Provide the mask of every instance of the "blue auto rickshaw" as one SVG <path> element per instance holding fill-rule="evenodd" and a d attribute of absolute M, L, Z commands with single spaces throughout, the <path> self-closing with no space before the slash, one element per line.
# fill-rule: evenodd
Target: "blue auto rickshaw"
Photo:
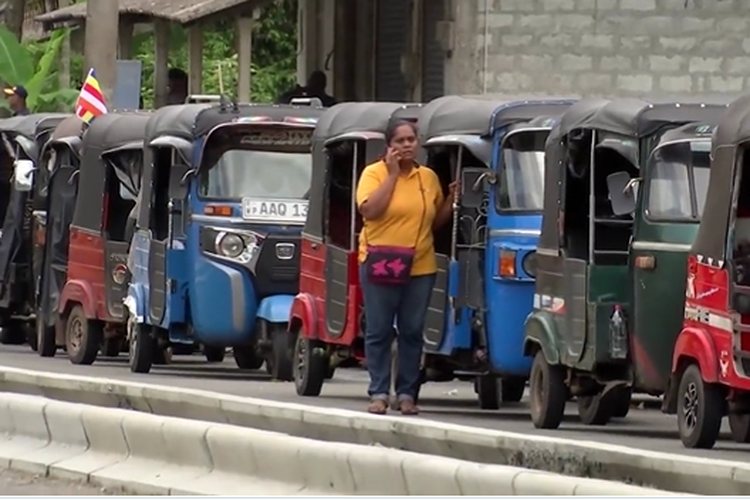
<path fill-rule="evenodd" d="M 275 378 L 291 381 L 293 345 L 286 334 L 291 305 L 299 285 L 299 239 L 306 216 L 311 178 L 311 137 L 322 109 L 318 106 L 221 104 L 170 105 L 155 112 L 148 126 L 143 179 L 130 254 L 132 279 L 126 304 L 130 313 L 128 324 L 130 367 L 133 372 L 148 372 L 156 356 L 173 345 L 200 343 L 209 362 L 221 362 L 228 346 L 232 348 L 237 365 L 244 369 L 259 369 L 263 364 Z"/>
<path fill-rule="evenodd" d="M 498 409 L 500 401 L 521 401 L 531 364 L 523 354 L 523 323 L 533 305 L 536 247 L 541 225 L 544 187 L 544 147 L 547 136 L 559 116 L 576 101 L 570 99 L 516 100 L 445 96 L 424 105 L 419 116 L 418 128 L 429 166 L 435 170 L 444 185 L 459 178 L 461 187 L 454 208 L 452 225 L 435 234 L 435 243 L 438 260 L 438 274 L 426 320 L 425 337 L 424 380 L 447 381 L 456 378 L 474 379 L 481 409 Z"/>

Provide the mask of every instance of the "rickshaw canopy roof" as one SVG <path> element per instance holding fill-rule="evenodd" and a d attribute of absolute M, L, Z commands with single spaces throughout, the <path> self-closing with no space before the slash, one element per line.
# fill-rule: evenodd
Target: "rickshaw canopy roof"
<path fill-rule="evenodd" d="M 714 135 L 713 142 L 714 148 L 718 148 L 737 145 L 746 142 L 750 139 L 750 95 L 745 95 L 734 101 L 728 108 L 726 113 L 717 127 Z"/>
<path fill-rule="evenodd" d="M 660 138 L 654 149 L 656 149 L 668 144 L 691 141 L 696 139 L 711 140 L 718 122 L 704 122 L 691 123 L 666 131 Z"/>
<path fill-rule="evenodd" d="M 83 148 L 94 146 L 102 153 L 126 146 L 132 145 L 132 149 L 138 147 L 142 147 L 147 125 L 152 114 L 147 112 L 113 112 L 98 117 L 91 122 L 83 137 Z"/>
<path fill-rule="evenodd" d="M 483 96 L 445 96 L 433 100 L 423 106 L 419 116 L 418 127 L 422 141 L 443 135 L 474 135 L 485 136 L 492 135 L 495 130 L 518 122 L 524 122 L 543 115 L 559 115 L 574 103 L 576 99 L 566 98 L 522 98 Z"/>
<path fill-rule="evenodd" d="M 12 117 L 0 120 L 0 133 L 19 135 L 35 140 L 39 135 L 56 128 L 59 123 L 72 115 L 61 113 L 36 113 L 28 115 Z"/>
<path fill-rule="evenodd" d="M 314 142 L 329 143 L 349 135 L 363 134 L 363 138 L 369 133 L 383 134 L 393 118 L 414 121 L 420 112 L 420 106 L 415 104 L 409 104 L 389 102 L 348 102 L 335 105 L 324 112 L 318 121 L 313 138 Z"/>
<path fill-rule="evenodd" d="M 82 134 L 84 127 L 84 123 L 80 118 L 75 115 L 70 115 L 58 124 L 50 136 L 50 141 L 57 141 L 69 137 L 79 136 Z"/>
<path fill-rule="evenodd" d="M 595 98 L 584 99 L 571 106 L 562 116 L 560 123 L 551 135 L 550 140 L 554 140 L 578 129 L 599 130 L 637 138 L 649 136 L 668 124 L 718 120 L 732 101 L 732 97 L 723 95 L 699 96 L 681 97 L 654 97 L 609 99 Z"/>

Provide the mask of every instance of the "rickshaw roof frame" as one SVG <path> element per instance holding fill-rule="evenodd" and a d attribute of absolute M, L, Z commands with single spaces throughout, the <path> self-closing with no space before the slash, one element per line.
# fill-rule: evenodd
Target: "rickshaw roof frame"
<path fill-rule="evenodd" d="M 47 132 L 51 129 L 54 129 L 63 121 L 72 115 L 68 113 L 33 113 L 35 114 L 11 117 L 0 120 L 0 134 L 19 135 L 36 141 L 39 136 Z"/>
<path fill-rule="evenodd" d="M 47 149 L 59 146 L 65 146 L 78 157 L 80 157 L 82 142 L 82 136 L 85 128 L 85 124 L 80 118 L 75 115 L 70 115 L 58 124 L 40 151 L 40 158 Z"/>
<path fill-rule="evenodd" d="M 415 122 L 423 105 L 412 103 L 380 102 L 347 102 L 338 104 L 328 109 L 321 115 L 313 135 L 313 142 L 326 145 L 346 139 L 363 139 L 368 140 L 376 137 L 371 137 L 366 133 L 378 133 L 382 136 L 391 120 L 402 119 Z"/>
<path fill-rule="evenodd" d="M 487 95 L 489 96 L 445 96 L 435 99 L 424 105 L 419 116 L 418 127 L 421 140 L 425 142 L 435 137 L 446 135 L 476 135 L 484 137 L 491 136 L 499 129 L 520 122 L 526 122 L 543 115 L 561 114 L 578 100 L 576 98 L 564 97 L 541 98 L 537 97 L 511 97 Z"/>
<path fill-rule="evenodd" d="M 698 140 L 712 141 L 713 135 L 718 125 L 718 120 L 714 123 L 709 123 L 704 121 L 689 123 L 673 129 L 668 130 L 660 136 L 659 140 L 654 146 L 650 154 L 652 155 L 657 150 L 666 146 L 676 144 Z"/>

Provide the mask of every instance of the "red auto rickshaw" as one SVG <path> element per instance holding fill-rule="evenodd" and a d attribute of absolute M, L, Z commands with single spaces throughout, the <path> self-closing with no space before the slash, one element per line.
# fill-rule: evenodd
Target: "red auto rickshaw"
<path fill-rule="evenodd" d="M 293 303 L 289 326 L 289 348 L 294 350 L 294 377 L 297 393 L 303 396 L 318 396 L 326 378 L 330 378 L 337 366 L 354 366 L 364 358 L 364 313 L 358 273 L 358 234 L 363 224 L 355 203 L 356 184 L 362 169 L 383 155 L 385 148 L 384 132 L 391 119 L 403 119 L 416 122 L 420 105 L 379 102 L 340 103 L 326 111 L 319 120 L 313 138 L 313 172 L 307 220 L 302 234 L 300 290 Z"/>
<path fill-rule="evenodd" d="M 750 95 L 733 101 L 713 134 L 711 174 L 700 226 L 688 259 L 683 327 L 676 341 L 673 353 L 671 375 L 663 406 L 665 413 L 677 414 L 680 439 L 686 448 L 712 448 L 717 441 L 724 416 L 728 416 L 733 440 L 742 443 L 750 443 Z"/>

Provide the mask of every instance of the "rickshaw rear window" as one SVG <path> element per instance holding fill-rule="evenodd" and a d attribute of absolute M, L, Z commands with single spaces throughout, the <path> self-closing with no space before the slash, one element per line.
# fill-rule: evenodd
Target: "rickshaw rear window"
<path fill-rule="evenodd" d="M 694 222 L 699 221 L 705 204 L 710 173 L 710 141 L 701 140 L 699 141 L 685 142 L 664 146 L 657 150 L 652 157 L 648 183 L 647 217 L 654 220 Z"/>
<path fill-rule="evenodd" d="M 544 179 L 545 143 L 548 131 L 521 131 L 509 136 L 504 142 L 501 154 L 502 156 L 500 178 L 498 184 L 498 209 L 503 210 L 538 212 L 543 209 Z"/>

